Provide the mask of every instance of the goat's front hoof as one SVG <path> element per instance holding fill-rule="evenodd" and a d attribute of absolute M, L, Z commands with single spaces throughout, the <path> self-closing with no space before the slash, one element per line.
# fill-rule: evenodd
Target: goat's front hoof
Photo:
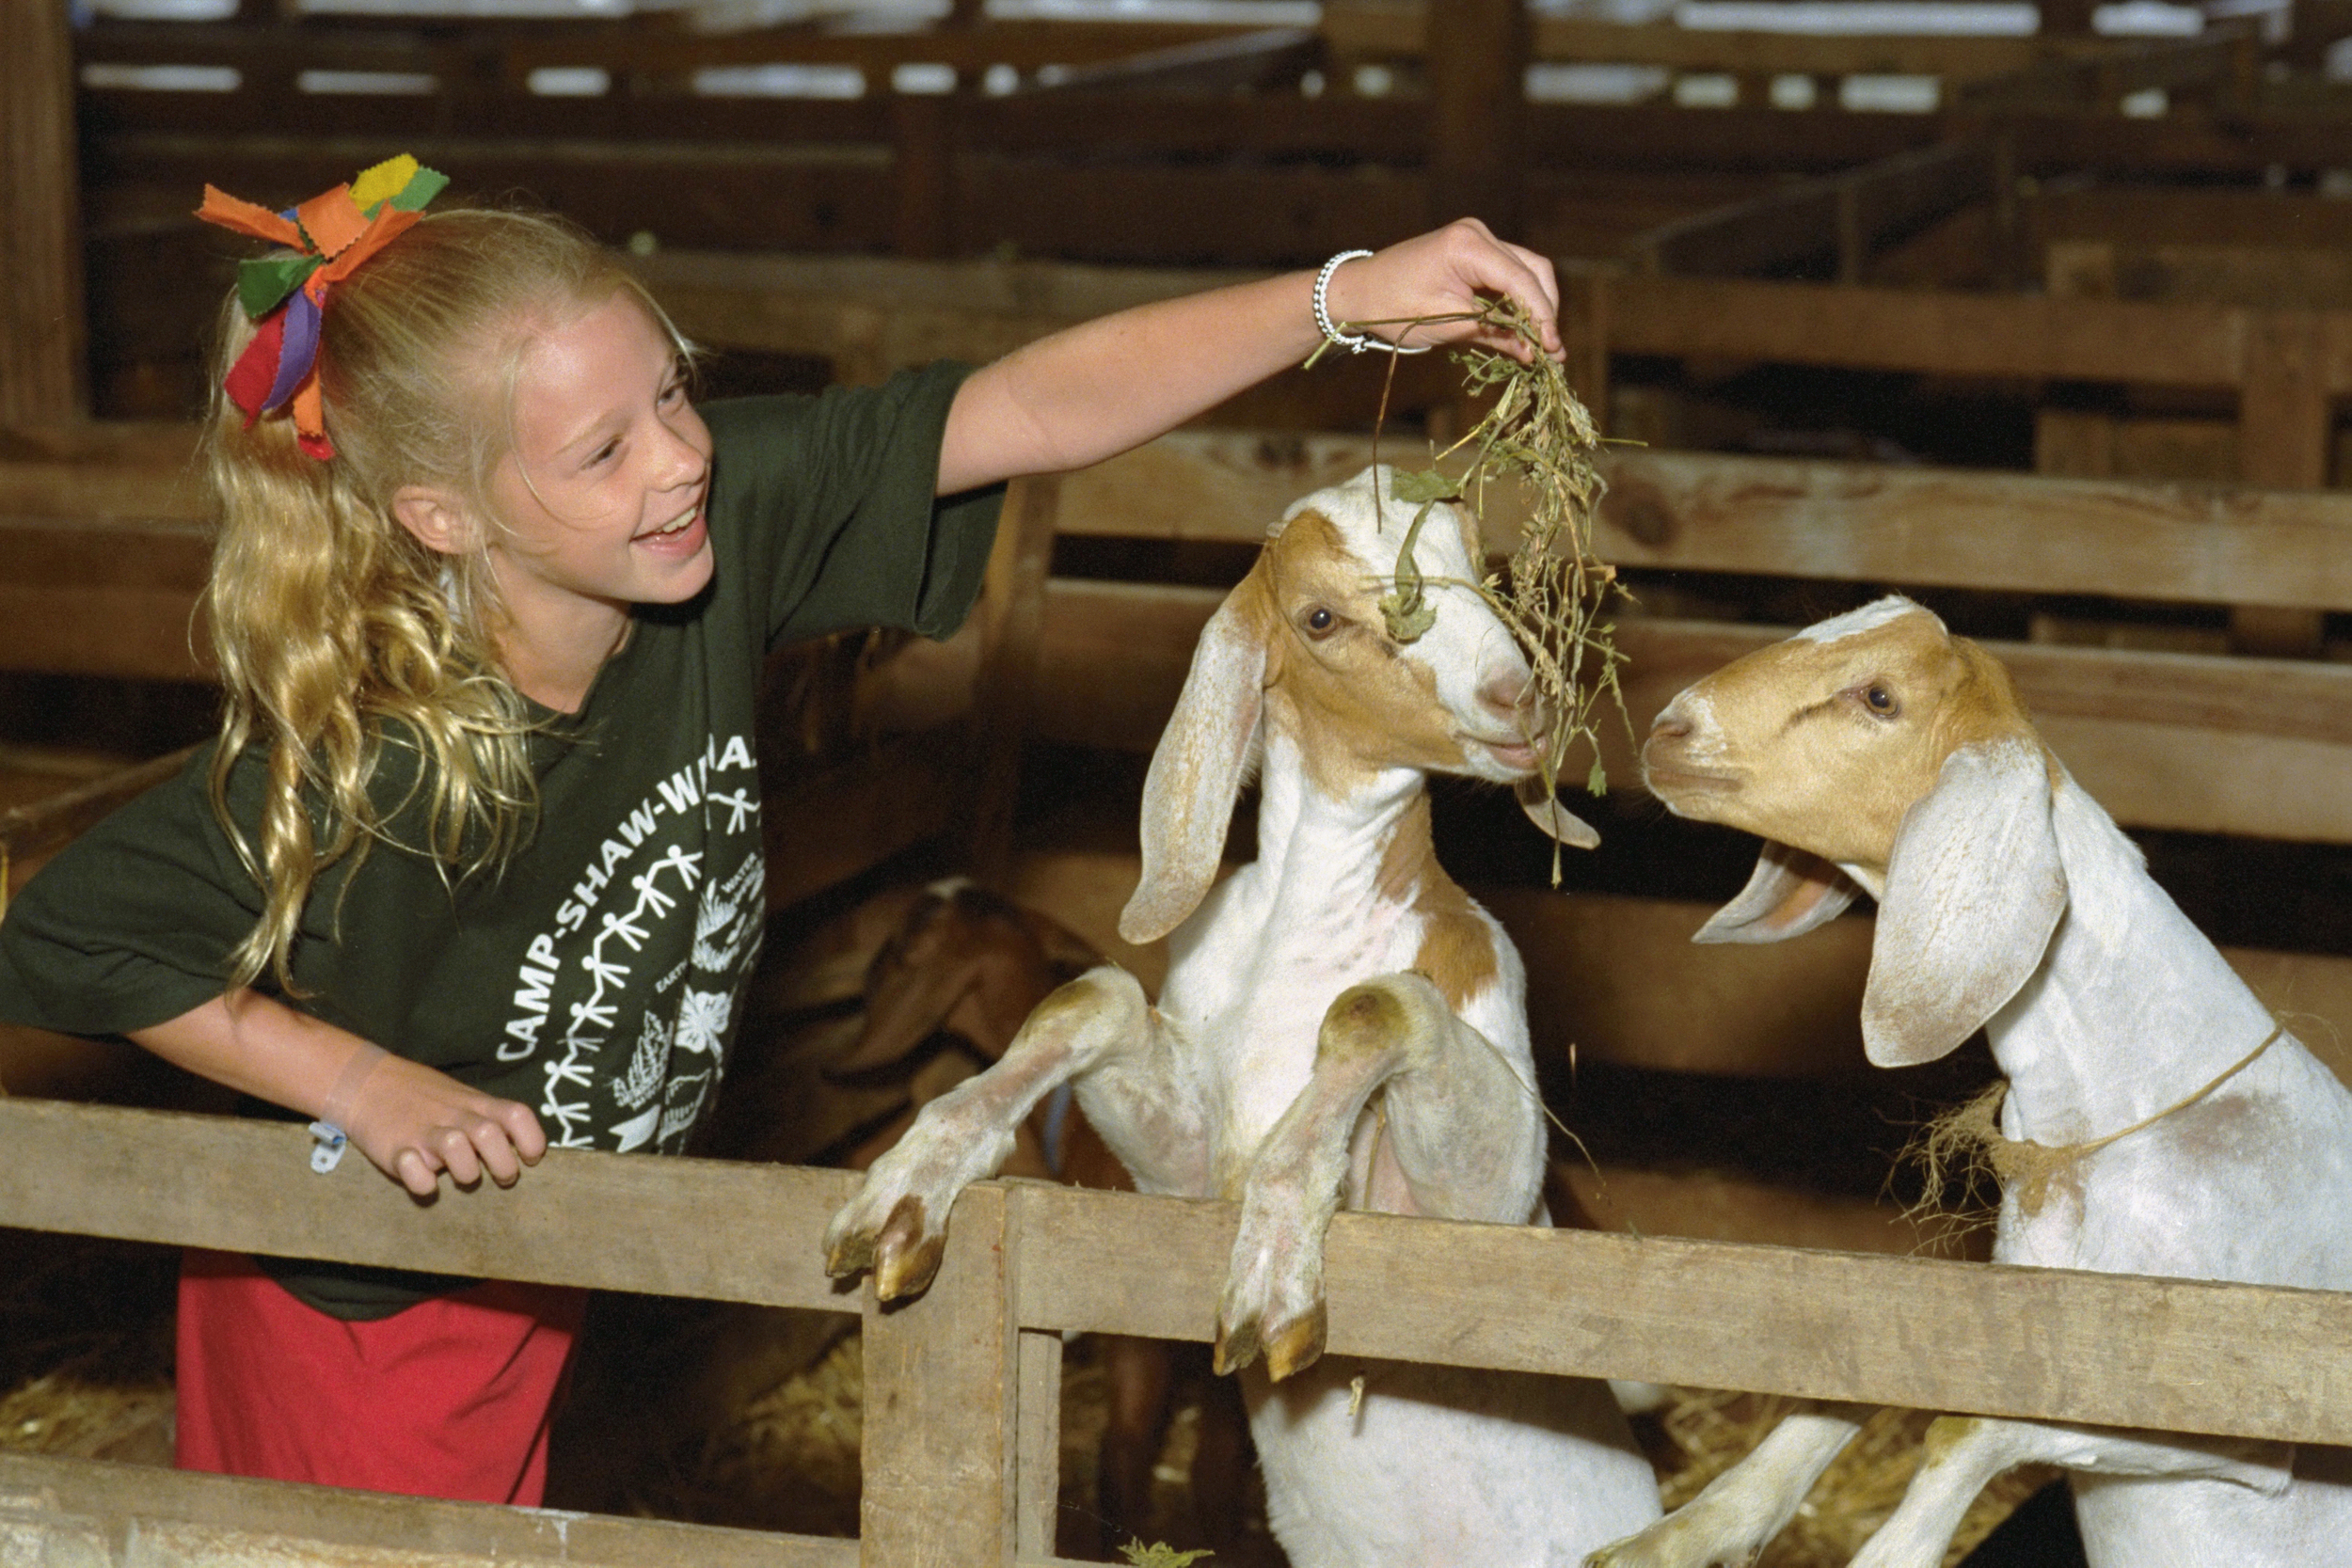
<path fill-rule="evenodd" d="M 1325 1352 L 1327 1335 L 1327 1314 L 1320 1300 L 1306 1313 L 1267 1333 L 1260 1318 L 1252 1314 L 1229 1323 L 1220 1316 L 1214 1354 L 1214 1370 L 1220 1375 L 1231 1374 L 1264 1355 L 1268 1379 L 1278 1383 L 1314 1364 Z"/>
<path fill-rule="evenodd" d="M 1230 1326 L 1220 1315 L 1213 1354 L 1213 1370 L 1219 1376 L 1229 1375 L 1248 1366 L 1258 1357 L 1262 1348 L 1257 1321 L 1250 1317 Z"/>
<path fill-rule="evenodd" d="M 924 1202 L 920 1196 L 910 1195 L 898 1200 L 883 1228 L 876 1248 L 875 1283 L 878 1299 L 886 1302 L 914 1295 L 929 1288 L 944 1258 L 945 1233 L 927 1228 Z"/>
<path fill-rule="evenodd" d="M 1265 1348 L 1268 1378 L 1278 1383 L 1314 1364 L 1325 1351 L 1327 1334 L 1327 1313 L 1324 1303 L 1318 1300 L 1305 1316 L 1294 1319 L 1272 1336 Z"/>

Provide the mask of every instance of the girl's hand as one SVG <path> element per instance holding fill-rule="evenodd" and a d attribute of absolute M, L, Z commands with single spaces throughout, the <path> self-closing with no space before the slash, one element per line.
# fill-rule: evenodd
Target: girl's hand
<path fill-rule="evenodd" d="M 1551 261 L 1533 251 L 1497 239 L 1482 221 L 1465 217 L 1442 229 L 1393 245 L 1370 257 L 1343 262 L 1333 274 L 1325 298 L 1331 318 L 1345 330 L 1368 331 L 1408 347 L 1470 341 L 1528 361 L 1534 352 L 1519 335 L 1465 321 L 1406 328 L 1392 324 L 1418 317 L 1476 313 L 1486 303 L 1482 294 L 1515 299 L 1531 316 L 1544 352 L 1557 358 L 1563 352 L 1557 323 L 1559 290 Z"/>
<path fill-rule="evenodd" d="M 418 1197 L 432 1197 L 444 1170 L 460 1188 L 476 1185 L 485 1172 L 501 1188 L 514 1184 L 525 1164 L 536 1164 L 545 1153 L 548 1142 L 534 1114 L 527 1105 L 474 1091 L 436 1069 L 385 1053 L 364 1067 L 355 1084 L 335 1096 L 346 1136 L 370 1161 Z"/>

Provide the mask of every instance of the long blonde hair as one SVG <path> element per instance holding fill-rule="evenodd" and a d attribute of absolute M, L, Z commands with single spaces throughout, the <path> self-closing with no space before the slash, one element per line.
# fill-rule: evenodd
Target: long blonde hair
<path fill-rule="evenodd" d="M 460 210 L 430 214 L 331 290 L 317 359 L 332 459 L 307 456 L 283 413 L 247 423 L 220 385 L 254 331 L 232 294 L 225 307 L 201 452 L 220 527 L 204 603 L 227 705 L 210 779 L 213 805 L 264 896 L 262 916 L 230 958 L 232 990 L 269 973 L 292 994 L 291 955 L 305 905 L 321 873 L 389 835 L 389 819 L 422 797 L 421 842 L 408 843 L 458 879 L 501 865 L 527 835 L 537 797 L 529 752 L 534 719 L 499 665 L 493 633 L 501 608 L 485 555 L 436 553 L 398 522 L 391 503 L 404 485 L 437 486 L 461 497 L 494 523 L 488 479 L 509 449 L 515 367 L 534 332 L 627 291 L 675 341 L 676 334 L 641 285 L 603 248 L 569 224 L 533 214 Z M 248 749 L 266 755 L 265 800 L 250 834 L 230 811 L 230 772 Z M 417 787 L 403 800 L 377 800 L 370 789 L 387 743 L 415 747 Z"/>

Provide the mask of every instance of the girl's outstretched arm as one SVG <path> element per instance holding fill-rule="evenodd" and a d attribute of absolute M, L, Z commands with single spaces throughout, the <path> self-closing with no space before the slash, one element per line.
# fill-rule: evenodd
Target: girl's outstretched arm
<path fill-rule="evenodd" d="M 1314 273 L 1310 270 L 1148 305 L 1089 322 L 1031 343 L 970 376 L 952 404 L 943 443 L 939 492 L 946 494 L 1020 475 L 1080 468 L 1135 447 L 1309 356 L 1322 338 L 1311 310 Z M 1465 219 L 1338 267 L 1326 298 L 1335 322 L 1373 323 L 1477 310 L 1485 294 L 1517 299 L 1533 316 L 1546 351 L 1559 353 L 1557 280 L 1548 259 L 1498 239 L 1476 219 Z M 1411 329 L 1408 345 L 1474 340 L 1525 356 L 1522 340 L 1463 323 Z"/>
<path fill-rule="evenodd" d="M 516 1180 L 522 1164 L 538 1163 L 548 1144 L 531 1108 L 469 1088 L 436 1069 L 385 1053 L 358 1037 L 250 990 L 239 990 L 159 1024 L 129 1032 L 131 1039 L 183 1068 L 232 1088 L 336 1124 L 371 1162 L 419 1197 L 431 1196 L 444 1169 L 460 1187 L 473 1185 L 486 1173 L 501 1187 Z"/>

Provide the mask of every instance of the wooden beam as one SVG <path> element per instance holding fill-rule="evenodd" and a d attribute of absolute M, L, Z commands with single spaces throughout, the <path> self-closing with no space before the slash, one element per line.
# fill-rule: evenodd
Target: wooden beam
<path fill-rule="evenodd" d="M 1524 197 L 1523 154 L 1529 23 L 1525 0 L 1451 0 L 1425 42 L 1430 133 L 1424 225 L 1432 229 L 1464 215 L 1479 216 L 1505 239 L 1521 239 Z"/>
<path fill-rule="evenodd" d="M 2352 497 L 2328 492 L 2276 491 L 2145 482 L 2068 480 L 1989 472 L 1616 448 L 1601 458 L 1607 483 L 1594 547 L 1620 566 L 2119 596 L 2164 601 L 2352 610 Z M 1065 480 L 1063 531 L 1098 536 L 1255 541 L 1297 496 L 1352 476 L 1374 459 L 1373 442 L 1355 436 L 1183 431 Z M 1488 549 L 1504 554 L 1516 544 L 1516 499 L 1505 492 L 1490 500 Z M 1406 462 L 1392 442 L 1383 456 Z"/>
<path fill-rule="evenodd" d="M 1993 153 L 1988 143 L 1949 143 L 1904 152 L 1846 173 L 1796 183 L 1750 200 L 1674 222 L 1629 241 L 1626 251 L 1644 273 L 1689 276 L 1737 276 L 1768 271 L 1836 254 L 1841 281 L 1857 282 L 1867 251 L 1889 236 L 1911 230 L 1992 193 Z"/>
<path fill-rule="evenodd" d="M 1987 647 L 2010 666 L 2045 739 L 2092 795 L 2126 825 L 2315 842 L 2352 843 L 2352 754 L 2339 713 L 2352 710 L 2352 666 L 1995 642 Z M 1051 586 L 1037 705 L 1037 734 L 1062 742 L 1150 751 L 1170 713 L 1200 629 L 1223 596 L 1217 591 L 1056 578 Z M 1617 622 L 1628 714 L 1637 736 L 1678 689 L 1724 662 L 1788 634 L 1786 629 L 1629 618 Z M 1620 725 L 1603 725 L 1603 757 L 1609 776 L 1622 784 L 1639 776 Z"/>
<path fill-rule="evenodd" d="M 1328 1243 L 1331 1353 L 1525 1370 L 1617 1376 L 2010 1416 L 2333 1444 L 2352 1443 L 2352 1346 L 2339 1331 L 2346 1297 L 2328 1292 L 1347 1214 L 1334 1220 Z M 358 1161 L 325 1178 L 305 1173 L 299 1128 L 34 1101 L 0 1101 L 0 1143 L 14 1180 L 0 1185 L 0 1223 L 645 1291 L 839 1309 L 845 1299 L 818 1275 L 818 1235 L 860 1179 L 855 1174 L 556 1151 L 515 1187 L 418 1203 Z M 898 1313 L 913 1343 L 918 1321 L 960 1368 L 922 1368 L 869 1361 L 869 1429 L 893 1399 L 932 1413 L 937 1461 L 892 1480 L 945 1475 L 943 1519 L 989 1490 L 999 1512 L 952 1557 L 894 1556 L 893 1561 L 1001 1560 L 1011 1524 L 1002 1403 L 984 1392 L 989 1378 L 1016 1376 L 1013 1327 L 1119 1332 L 1197 1341 L 1209 1338 L 1234 1227 L 1233 1207 L 1013 1181 L 967 1190 L 950 1231 L 950 1266 L 976 1271 L 946 1299 Z M 996 1279 L 1009 1300 L 991 1315 L 970 1306 Z M 1920 1323 L 1934 1324 L 1935 1354 L 1919 1354 Z M 583 1249 L 573 1239 L 593 1227 L 600 1245 Z M 943 1402 L 951 1388 L 979 1403 Z"/>
<path fill-rule="evenodd" d="M 1058 517 L 1060 479 L 1051 476 L 1015 481 L 1009 490 L 983 598 L 980 657 L 970 730 L 978 759 L 968 810 L 966 853 L 974 876 L 992 886 L 1000 886 L 1009 864 L 1023 741 L 1029 732 L 1049 573 Z"/>
<path fill-rule="evenodd" d="M 2337 1442 L 2352 1439 L 2352 1350 L 2339 1331 L 2345 1297 L 2320 1292 L 1499 1226 L 1467 1226 L 1348 1212 L 1334 1218 L 1327 1241 L 1330 1354 L 1425 1360 L 1518 1370 L 1565 1371 L 1724 1388 L 1765 1389 L 1938 1410 Z M 1207 1339 L 1233 1232 L 1230 1206 L 1104 1196 L 1024 1181 L 1008 1188 L 1018 1230 L 1053 1237 L 1059 1255 L 1089 1259 L 1086 1268 L 1024 1272 L 1018 1315 L 1025 1325 Z M 1921 1354 L 1920 1324 L 1932 1324 L 1933 1354 Z"/>
<path fill-rule="evenodd" d="M 1531 56 L 1541 61 L 1622 63 L 1657 66 L 1686 72 L 1731 71 L 1838 76 L 1859 72 L 1929 74 L 1963 79 L 2019 71 L 2052 51 L 2042 40 L 1802 34 L 1685 28 L 1672 24 L 1620 24 L 1547 13 L 1532 19 Z M 1411 58 L 1430 49 L 1430 9 L 1410 0 L 1404 4 L 1326 4 L 1320 28 L 1328 46 L 1338 54 L 1369 57 Z M 1453 26 L 1452 12 L 1446 9 L 1441 25 Z"/>
<path fill-rule="evenodd" d="M 1692 356 L 1977 376 L 2121 381 L 2159 386 L 2227 387 L 2240 379 L 2244 313 L 2225 307 L 1932 293 L 1867 288 L 1681 278 L 1624 278 L 1610 280 L 1611 346 L 1615 353 Z"/>
<path fill-rule="evenodd" d="M 2333 436 L 2334 409 L 2328 376 L 2326 318 L 2316 311 L 2272 311 L 2251 317 L 2239 413 L 2238 445 L 2242 479 L 2268 486 L 2315 488 L 2327 485 Z M 2269 655 L 2312 657 L 2324 649 L 2324 626 L 2317 612 L 2261 606 L 2233 610 L 2233 642 L 2247 651 Z"/>
<path fill-rule="evenodd" d="M 491 1568 L 493 1564 L 565 1564 L 572 1568 L 666 1568 L 684 1561 L 714 1568 L 856 1568 L 857 1542 L 631 1518 L 451 1502 L 104 1462 L 0 1452 L 0 1539 L 17 1549 L 16 1560 L 92 1568 L 227 1568 L 258 1562 L 334 1564 L 341 1568 Z"/>
<path fill-rule="evenodd" d="M 1013 1560 L 1018 1527 L 1016 1413 L 1021 1384 L 1018 1323 L 1010 1314 L 1026 1251 L 1060 1253 L 1045 1233 L 1012 1229 L 1006 1189 L 990 1182 L 967 1189 L 956 1201 L 939 1273 L 923 1296 L 884 1308 L 874 1303 L 869 1275 L 863 1332 L 864 1403 L 861 1464 L 860 1568 L 958 1568 Z"/>
<path fill-rule="evenodd" d="M 859 1311 L 859 1295 L 824 1276 L 819 1238 L 829 1215 L 856 1190 L 857 1173 L 708 1162 L 634 1159 L 556 1149 L 512 1189 L 449 1190 L 421 1204 L 358 1157 L 322 1177 L 308 1169 L 309 1133 L 300 1126 L 25 1100 L 0 1100 L 1 1226 L 519 1280 L 841 1312 Z M 580 1247 L 577 1237 L 593 1233 L 604 1238 L 596 1248 Z"/>
<path fill-rule="evenodd" d="M 0 73 L 0 277 L 8 279 L 0 304 L 0 431 L 72 424 L 88 417 L 74 104 L 73 51 L 66 6 L 35 3 L 0 6 L 0 56 L 9 63 Z"/>

